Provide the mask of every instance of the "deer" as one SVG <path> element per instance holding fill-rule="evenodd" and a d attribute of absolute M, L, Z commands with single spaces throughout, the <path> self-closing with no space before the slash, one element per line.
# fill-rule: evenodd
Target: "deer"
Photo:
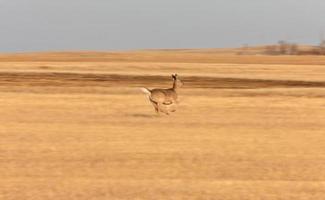
<path fill-rule="evenodd" d="M 164 89 L 158 88 L 153 89 L 149 89 L 145 87 L 140 89 L 147 95 L 147 96 L 152 105 L 153 105 L 156 112 L 158 114 L 161 112 L 167 114 L 169 116 L 170 112 L 174 112 L 177 110 L 174 108 L 171 110 L 169 109 L 173 106 L 179 103 L 178 96 L 178 90 L 183 84 L 183 82 L 179 79 L 177 74 L 172 74 L 173 84 L 171 88 Z M 166 110 L 162 109 L 163 105 L 167 108 Z"/>

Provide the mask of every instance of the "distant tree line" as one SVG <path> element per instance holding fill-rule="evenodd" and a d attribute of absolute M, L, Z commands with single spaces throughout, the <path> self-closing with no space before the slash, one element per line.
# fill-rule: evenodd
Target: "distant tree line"
<path fill-rule="evenodd" d="M 266 47 L 265 54 L 270 55 L 325 55 L 325 40 L 322 40 L 319 45 L 308 49 L 300 49 L 298 45 L 294 43 L 290 43 L 286 41 L 282 40 L 281 40 L 275 45 L 270 45 Z"/>

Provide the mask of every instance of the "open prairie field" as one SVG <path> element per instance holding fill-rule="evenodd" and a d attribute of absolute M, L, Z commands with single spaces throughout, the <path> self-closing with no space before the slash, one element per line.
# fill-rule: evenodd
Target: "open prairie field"
<path fill-rule="evenodd" d="M 166 199 L 225 200 L 325 200 L 325 56 L 283 56 L 237 55 L 226 50 L 211 50 L 160 50 L 104 53 L 88 52 L 71 53 L 67 52 L 0 55 L 0 200 L 48 200 L 52 199 L 87 200 Z M 179 91 L 180 103 L 177 111 L 169 116 L 155 114 L 154 109 L 139 88 L 143 86 L 150 87 L 171 87 L 171 73 L 178 73 L 185 86 Z"/>

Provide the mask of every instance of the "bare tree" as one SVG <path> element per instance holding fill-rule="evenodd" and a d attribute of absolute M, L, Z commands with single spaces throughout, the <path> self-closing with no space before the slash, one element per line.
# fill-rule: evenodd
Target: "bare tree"
<path fill-rule="evenodd" d="M 278 43 L 278 51 L 280 55 L 284 55 L 287 54 L 288 44 L 286 41 L 282 40 L 281 39 Z"/>
<path fill-rule="evenodd" d="M 321 55 L 325 55 L 325 40 L 322 40 L 319 45 L 319 54 Z"/>
<path fill-rule="evenodd" d="M 297 45 L 293 43 L 291 44 L 289 44 L 288 54 L 291 55 L 297 55 L 298 53 L 298 45 Z"/>
<path fill-rule="evenodd" d="M 295 43 L 290 43 L 283 40 L 280 40 L 278 43 L 278 54 L 283 55 L 297 55 L 299 53 L 298 49 L 298 45 L 294 44 Z"/>
<path fill-rule="evenodd" d="M 269 55 L 278 55 L 279 53 L 277 45 L 268 45 L 270 46 L 266 46 L 265 53 Z"/>

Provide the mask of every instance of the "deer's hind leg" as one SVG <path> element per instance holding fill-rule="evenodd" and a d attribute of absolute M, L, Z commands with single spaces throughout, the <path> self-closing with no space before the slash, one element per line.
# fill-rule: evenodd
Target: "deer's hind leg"
<path fill-rule="evenodd" d="M 159 110 L 158 103 L 155 102 L 150 99 L 151 104 L 153 105 L 156 113 L 159 114 Z"/>
<path fill-rule="evenodd" d="M 150 101 L 154 107 L 157 114 L 159 114 L 161 112 L 166 114 L 169 115 L 169 112 L 161 108 L 161 104 L 150 99 Z"/>

